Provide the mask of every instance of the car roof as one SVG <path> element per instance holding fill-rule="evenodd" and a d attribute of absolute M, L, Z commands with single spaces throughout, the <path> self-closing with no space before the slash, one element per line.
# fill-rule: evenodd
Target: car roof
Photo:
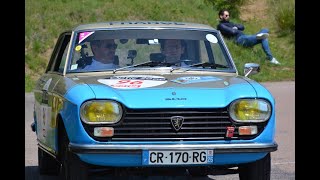
<path fill-rule="evenodd" d="M 188 29 L 217 30 L 212 27 L 208 25 L 196 23 L 186 22 L 165 21 L 110 21 L 108 22 L 103 22 L 87 24 L 83 24 L 78 26 L 73 29 L 75 31 L 80 31 L 92 29 L 120 29 L 118 28 L 125 29 L 137 28 L 148 29 L 157 29 L 155 28 L 164 29 L 175 29 L 180 28 L 184 29 Z"/>

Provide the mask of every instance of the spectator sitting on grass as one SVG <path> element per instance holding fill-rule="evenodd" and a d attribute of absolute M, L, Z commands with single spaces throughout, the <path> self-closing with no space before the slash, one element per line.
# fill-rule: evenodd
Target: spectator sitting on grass
<path fill-rule="evenodd" d="M 217 28 L 225 38 L 235 38 L 235 43 L 239 45 L 241 45 L 245 47 L 253 47 L 254 45 L 261 44 L 264 51 L 270 63 L 277 64 L 281 64 L 276 60 L 278 59 L 274 58 L 270 50 L 268 41 L 267 37 L 270 35 L 268 34 L 269 30 L 267 29 L 261 29 L 257 34 L 253 35 L 247 35 L 243 33 L 244 27 L 242 24 L 236 24 L 229 21 L 230 14 L 228 10 L 222 9 L 224 10 L 220 10 L 218 16 L 219 14 L 220 21 L 217 27 Z"/>

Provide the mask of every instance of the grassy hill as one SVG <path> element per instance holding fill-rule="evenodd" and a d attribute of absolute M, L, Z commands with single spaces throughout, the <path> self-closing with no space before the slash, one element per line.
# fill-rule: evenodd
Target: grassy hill
<path fill-rule="evenodd" d="M 203 0 L 169 0 L 165 1 L 153 0 L 52 0 L 25 0 L 25 89 L 26 93 L 32 91 L 35 82 L 44 71 L 50 57 L 56 41 L 60 33 L 73 27 L 79 24 L 106 21 L 113 21 L 130 20 L 134 21 L 145 20 L 178 21 L 183 21 L 207 24 L 216 27 L 218 23 L 218 19 L 217 10 Z M 271 3 L 271 0 L 248 0 L 246 4 L 241 7 L 241 13 L 240 17 L 232 20 L 244 24 L 246 28 L 245 33 L 250 34 L 255 33 L 264 27 L 269 28 L 270 32 L 269 41 L 271 50 L 274 56 L 281 62 L 280 66 L 267 63 L 262 48 L 258 45 L 252 48 L 245 48 L 235 45 L 230 40 L 226 40 L 227 44 L 238 69 L 242 74 L 244 63 L 249 62 L 260 63 L 262 73 L 249 77 L 260 82 L 271 81 L 295 80 L 295 46 L 294 31 L 289 32 L 279 29 L 279 23 L 285 20 L 275 18 L 275 6 L 282 12 L 286 9 L 287 5 L 282 5 L 283 9 L 279 9 L 279 6 Z M 292 2 L 294 0 L 281 0 L 282 3 Z"/>

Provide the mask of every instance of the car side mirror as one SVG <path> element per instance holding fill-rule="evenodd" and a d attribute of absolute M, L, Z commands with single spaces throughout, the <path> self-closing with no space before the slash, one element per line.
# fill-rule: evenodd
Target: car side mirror
<path fill-rule="evenodd" d="M 137 51 L 135 50 L 129 50 L 128 53 L 127 59 L 134 59 L 136 57 L 137 53 Z"/>
<path fill-rule="evenodd" d="M 131 59 L 131 64 L 129 65 L 133 65 L 133 61 L 134 59 L 137 55 L 137 51 L 135 50 L 129 50 L 128 53 L 127 59 Z"/>
<path fill-rule="evenodd" d="M 250 75 L 256 74 L 260 72 L 260 65 L 255 63 L 246 63 L 244 66 L 244 75 L 246 78 L 249 74 Z"/>

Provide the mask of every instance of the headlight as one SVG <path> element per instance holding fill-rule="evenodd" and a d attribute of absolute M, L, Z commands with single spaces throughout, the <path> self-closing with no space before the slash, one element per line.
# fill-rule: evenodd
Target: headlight
<path fill-rule="evenodd" d="M 88 124 L 113 124 L 118 122 L 121 118 L 123 113 L 122 108 L 120 104 L 116 102 L 107 100 L 96 100 L 94 101 L 89 101 L 83 104 L 80 109 L 80 114 L 82 121 Z"/>
<path fill-rule="evenodd" d="M 241 122 L 263 122 L 269 119 L 271 115 L 271 106 L 269 102 L 265 100 L 259 99 L 241 99 L 234 102 L 230 105 L 229 112 L 231 117 L 234 121 Z"/>

